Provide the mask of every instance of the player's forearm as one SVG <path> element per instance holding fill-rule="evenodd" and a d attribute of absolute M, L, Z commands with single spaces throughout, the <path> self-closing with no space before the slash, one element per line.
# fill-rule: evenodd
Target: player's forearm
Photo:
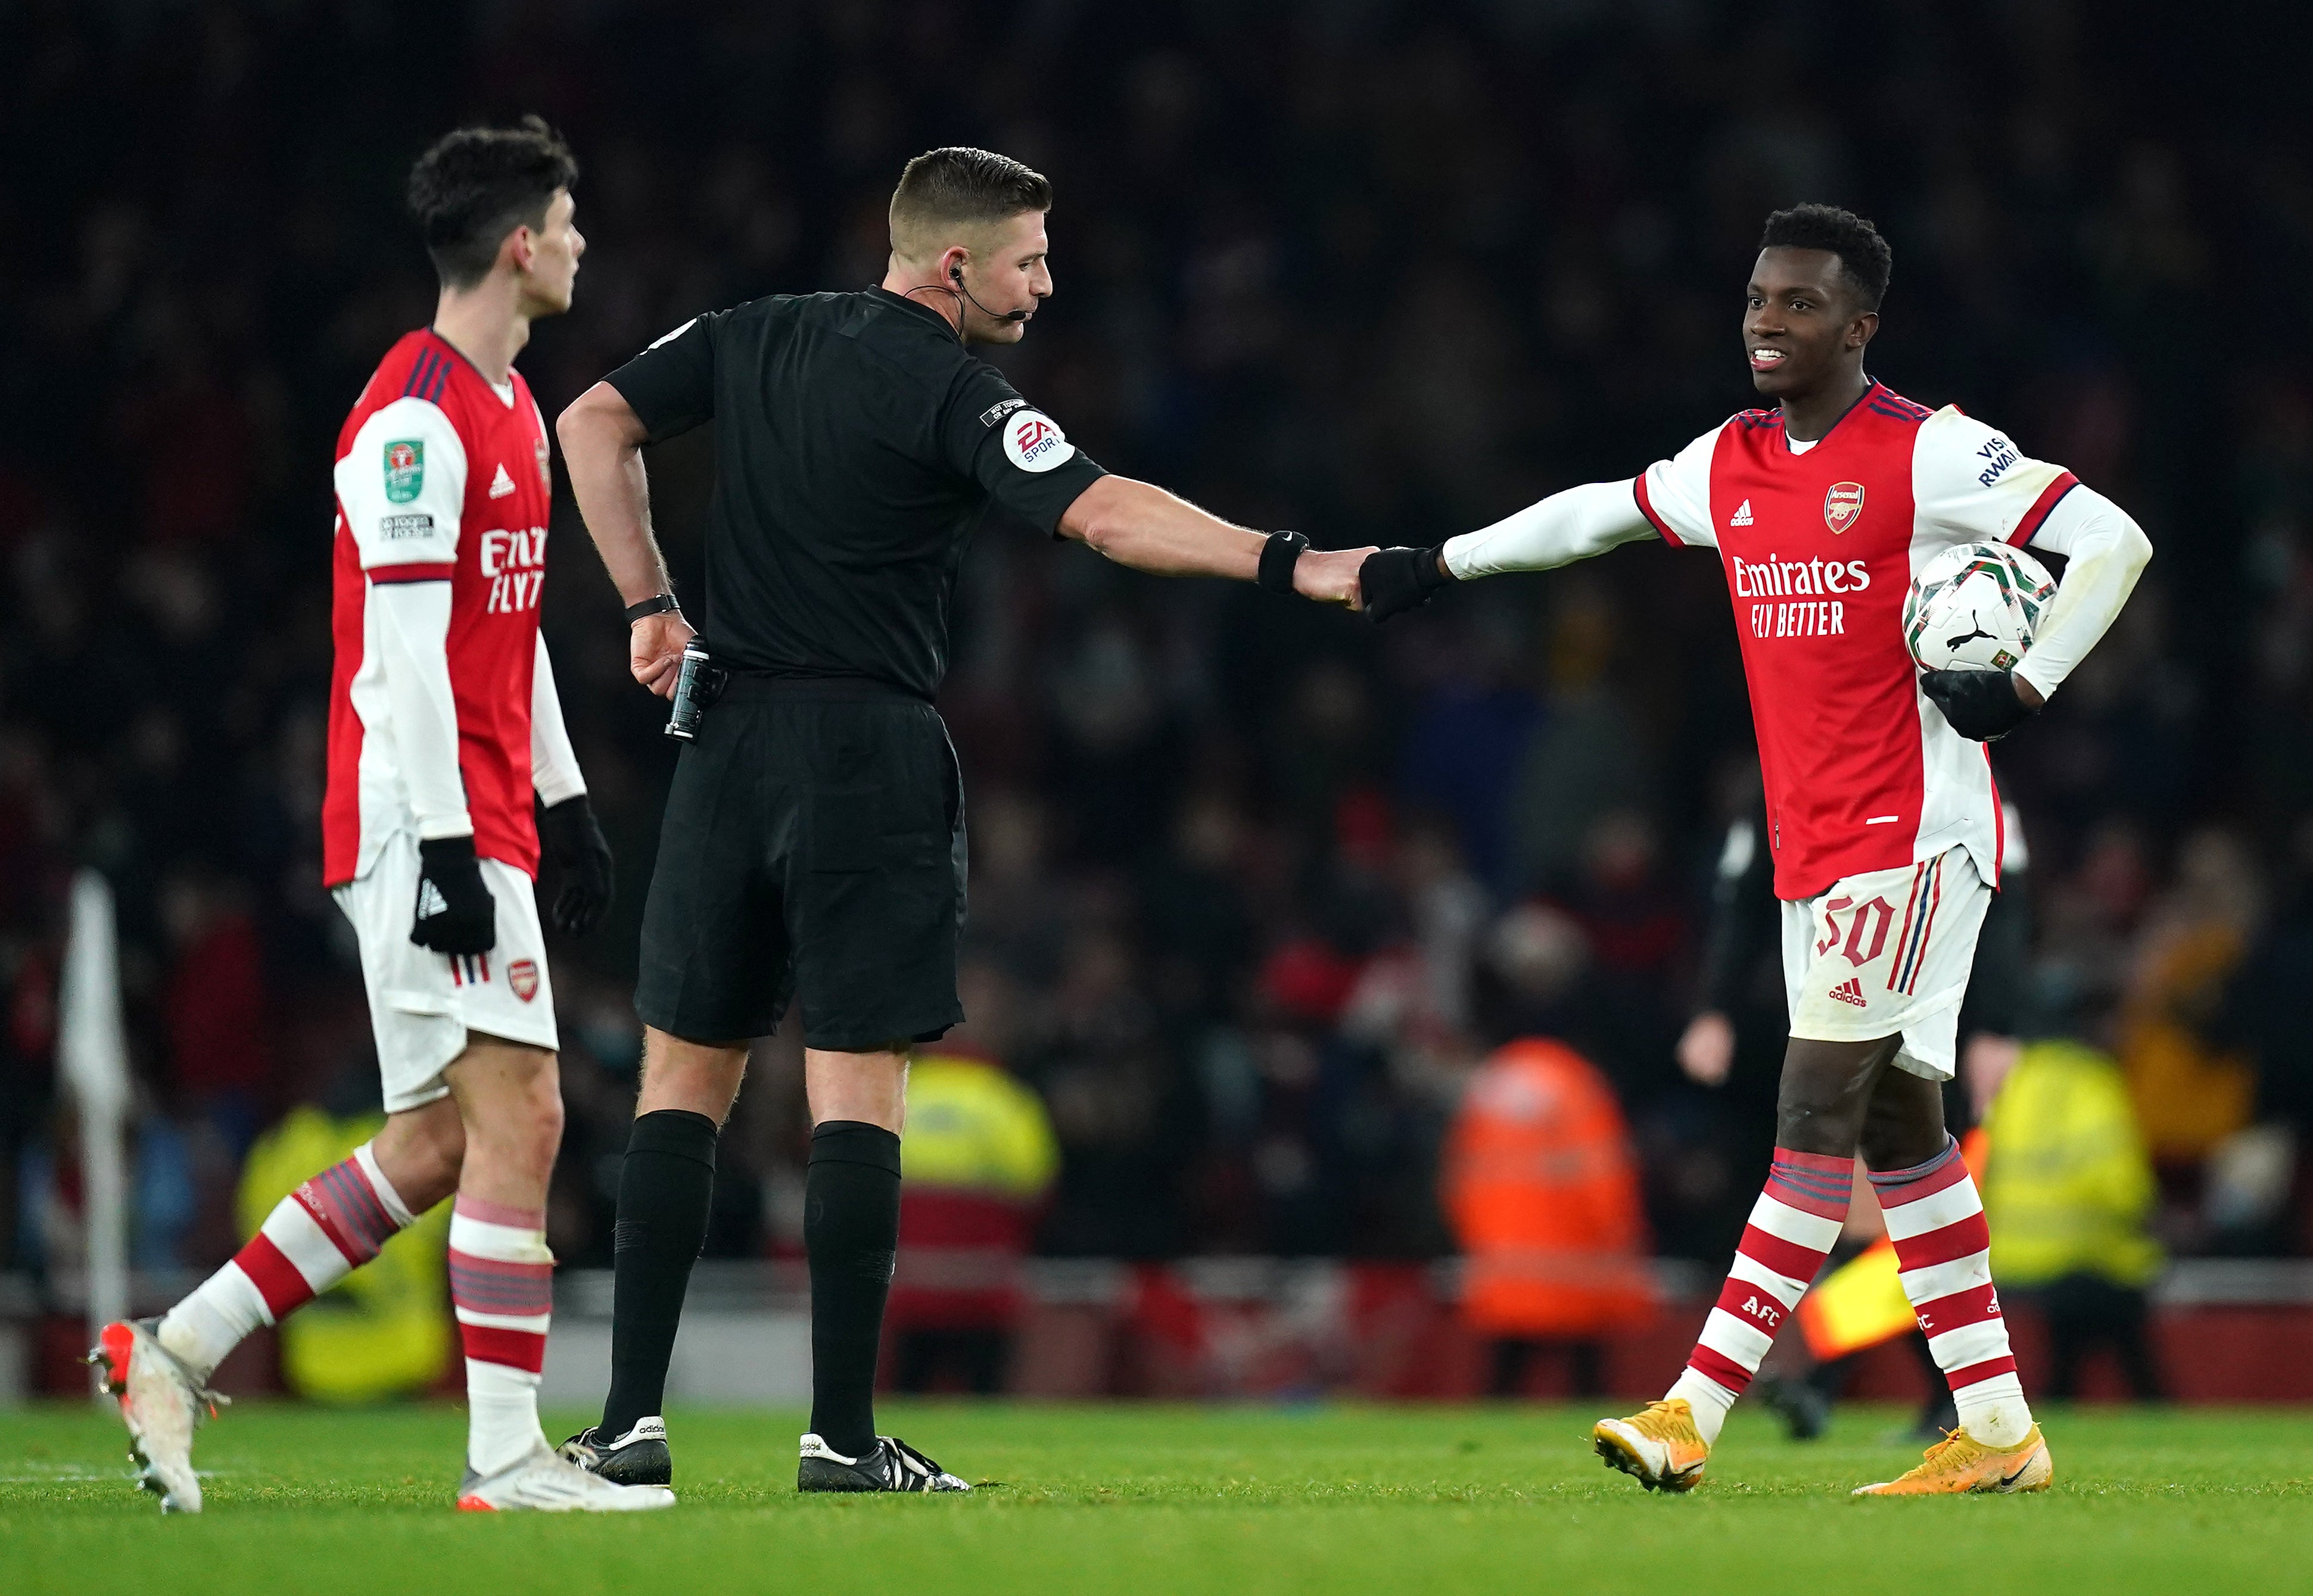
<path fill-rule="evenodd" d="M 556 424 L 573 493 L 585 527 L 624 604 L 631 605 L 672 590 L 671 580 L 651 527 L 646 471 L 640 451 L 648 434 L 616 388 L 599 382 L 563 412 Z"/>
<path fill-rule="evenodd" d="M 542 634 L 537 641 L 533 680 L 532 729 L 533 789 L 541 803 L 550 806 L 585 794 L 586 788 L 561 708 L 548 650 Z"/>
<path fill-rule="evenodd" d="M 446 652 L 451 607 L 451 584 L 445 581 L 372 583 L 368 600 L 374 609 L 396 759 L 421 839 L 471 835 L 473 829 L 461 776 L 459 734 Z"/>
<path fill-rule="evenodd" d="M 2152 547 L 2139 525 L 2115 504 L 2090 488 L 2074 487 L 2030 542 L 2067 557 L 2068 566 L 2057 594 L 2028 653 L 2014 672 L 2046 699 L 2089 653 L 2117 618 L 2150 557 Z"/>
<path fill-rule="evenodd" d="M 1265 536 L 1231 524 L 1150 484 L 1113 475 L 1101 478 L 1086 489 L 1062 515 L 1058 528 L 1064 536 L 1081 540 L 1111 560 L 1148 573 L 1172 575 L 1209 575 L 1250 581 L 1257 577 Z"/>
<path fill-rule="evenodd" d="M 1507 572 L 1550 569 L 1596 555 L 1621 544 L 1645 539 L 1652 530 L 1639 510 L 1629 481 L 1587 484 L 1555 494 L 1490 526 L 1451 539 L 1443 547 L 1447 570 L 1463 581 Z"/>

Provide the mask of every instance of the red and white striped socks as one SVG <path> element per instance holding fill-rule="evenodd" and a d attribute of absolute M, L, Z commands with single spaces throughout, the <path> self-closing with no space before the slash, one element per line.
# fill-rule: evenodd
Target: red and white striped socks
<path fill-rule="evenodd" d="M 2029 1432 L 2033 1419 L 2023 1396 L 1990 1267 L 1989 1235 L 1978 1191 L 1954 1141 L 1941 1153 L 1917 1167 L 1869 1175 L 1896 1252 L 1903 1286 L 1938 1364 L 1951 1386 L 1960 1426 L 1974 1440 L 1995 1448 L 2017 1445 Z"/>
<path fill-rule="evenodd" d="M 374 1257 L 386 1241 L 414 1220 L 376 1162 L 372 1144 L 365 1142 L 348 1158 L 312 1177 L 277 1206 L 254 1237 L 226 1264 L 162 1319 L 160 1342 L 199 1379 L 206 1379 L 241 1340 L 260 1326 L 273 1324 Z"/>
<path fill-rule="evenodd" d="M 1686 1367 L 1667 1396 L 1688 1400 L 1703 1442 L 1715 1444 L 1727 1412 L 1755 1375 L 1785 1316 L 1795 1309 L 1838 1239 L 1851 1196 L 1854 1161 L 1777 1148 L 1767 1182 L 1743 1234 L 1732 1268 Z"/>
<path fill-rule="evenodd" d="M 480 1476 L 495 1474 L 545 1443 L 538 1418 L 537 1399 L 551 1312 L 553 1257 L 546 1243 L 543 1213 L 482 1201 L 461 1192 L 453 1211 L 448 1255 L 452 1297 L 465 1355 L 470 1413 L 469 1467 Z"/>

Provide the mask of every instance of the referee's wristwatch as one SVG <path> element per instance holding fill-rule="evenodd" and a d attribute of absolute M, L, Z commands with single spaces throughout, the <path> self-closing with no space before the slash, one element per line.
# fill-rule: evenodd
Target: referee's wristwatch
<path fill-rule="evenodd" d="M 648 599 L 625 608 L 625 616 L 629 625 L 657 615 L 680 610 L 679 601 L 670 593 L 661 592 Z"/>

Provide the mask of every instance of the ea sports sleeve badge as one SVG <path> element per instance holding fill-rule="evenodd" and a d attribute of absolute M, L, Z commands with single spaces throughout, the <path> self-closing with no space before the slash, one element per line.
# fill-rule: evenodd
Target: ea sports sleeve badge
<path fill-rule="evenodd" d="M 1075 455 L 1076 450 L 1059 425 L 1039 411 L 1023 408 L 1003 419 L 1001 429 L 1003 451 L 1014 465 L 1025 471 L 1041 474 L 1062 465 Z"/>

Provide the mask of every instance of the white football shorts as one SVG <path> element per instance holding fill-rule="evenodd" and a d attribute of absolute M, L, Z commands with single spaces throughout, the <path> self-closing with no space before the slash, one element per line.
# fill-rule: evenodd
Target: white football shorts
<path fill-rule="evenodd" d="M 356 931 L 371 1012 L 386 1112 L 416 1109 L 448 1094 L 443 1073 L 464 1049 L 472 1032 L 553 1050 L 558 1048 L 554 1004 L 532 880 L 515 866 L 488 858 L 480 861 L 481 874 L 496 902 L 497 945 L 489 954 L 453 957 L 421 948 L 409 942 L 421 864 L 415 836 L 399 829 L 385 843 L 367 874 L 333 889 L 333 898 Z"/>
<path fill-rule="evenodd" d="M 1895 1065 L 1925 1079 L 1948 1080 L 1955 1074 L 1957 1021 L 1991 893 L 1966 847 L 1955 847 L 1922 863 L 1844 878 L 1816 898 L 1782 903 L 1782 951 L 1792 1037 L 1833 1041 L 1868 1041 L 1901 1034 Z"/>

